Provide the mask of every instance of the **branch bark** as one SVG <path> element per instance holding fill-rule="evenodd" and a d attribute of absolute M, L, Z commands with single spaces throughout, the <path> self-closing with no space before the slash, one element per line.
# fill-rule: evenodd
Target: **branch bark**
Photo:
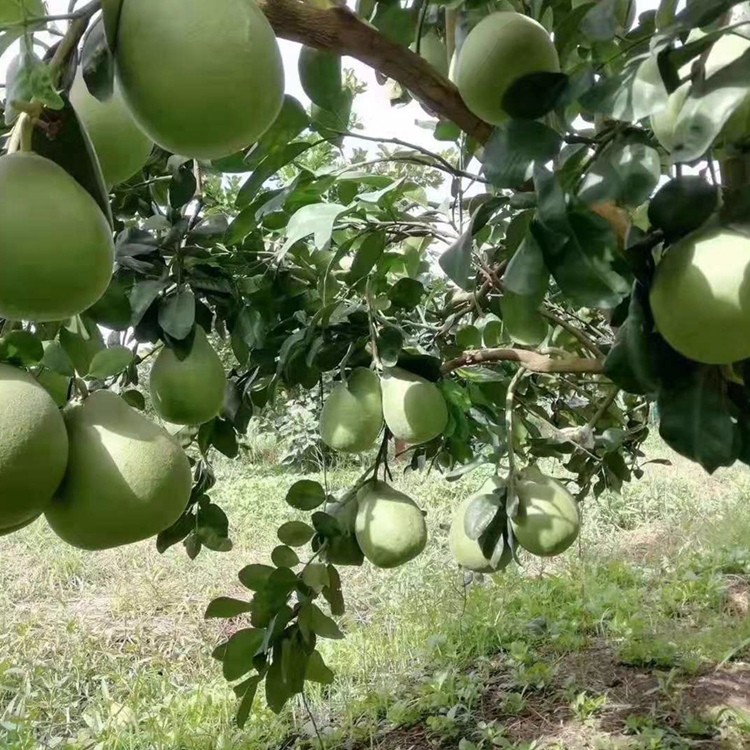
<path fill-rule="evenodd" d="M 443 374 L 447 374 L 459 368 L 504 361 L 515 362 L 523 366 L 527 370 L 538 373 L 556 373 L 599 374 L 603 372 L 603 360 L 591 358 L 557 358 L 528 350 L 508 348 L 497 348 L 465 351 L 461 356 L 447 362 L 442 367 Z"/>
<path fill-rule="evenodd" d="M 364 21 L 346 7 L 319 8 L 302 0 L 263 0 L 260 5 L 278 37 L 357 59 L 383 74 L 397 81 L 425 106 L 442 118 L 452 121 L 466 133 L 481 143 L 488 141 L 492 127 L 474 115 L 465 105 L 456 87 L 446 78 L 441 75 L 423 58 L 405 47 L 388 39 L 375 28 Z"/>

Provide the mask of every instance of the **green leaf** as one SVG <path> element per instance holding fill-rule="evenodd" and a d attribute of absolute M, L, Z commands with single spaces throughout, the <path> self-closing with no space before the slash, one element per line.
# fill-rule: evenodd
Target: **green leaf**
<path fill-rule="evenodd" d="M 204 619 L 223 618 L 221 619 L 233 618 L 251 611 L 252 606 L 250 602 L 244 601 L 229 597 L 218 597 L 209 604 L 204 615 Z"/>
<path fill-rule="evenodd" d="M 328 586 L 330 582 L 327 565 L 320 563 L 308 563 L 302 572 L 302 579 L 305 584 L 317 592 L 321 592 L 324 587 Z"/>
<path fill-rule="evenodd" d="M 174 545 L 184 540 L 195 528 L 195 518 L 192 513 L 186 512 L 172 525 L 158 534 L 156 543 L 157 551 L 161 554 Z"/>
<path fill-rule="evenodd" d="M 131 389 L 121 394 L 122 399 L 130 406 L 140 411 L 144 411 L 146 407 L 146 403 L 143 395 L 139 390 Z"/>
<path fill-rule="evenodd" d="M 340 56 L 326 50 L 322 50 L 302 45 L 298 60 L 298 68 L 301 86 L 312 102 L 326 109 L 331 109 L 335 107 L 342 90 L 342 79 L 341 60 Z"/>
<path fill-rule="evenodd" d="M 569 81 L 568 76 L 563 73 L 551 72 L 536 72 L 522 76 L 514 81 L 506 90 L 502 99 L 502 108 L 512 118 L 523 120 L 535 120 L 542 117 L 555 109 L 568 90 Z"/>
<path fill-rule="evenodd" d="M 473 540 L 477 540 L 487 529 L 497 514 L 501 506 L 500 496 L 494 494 L 483 494 L 475 496 L 467 506 L 464 517 L 464 530 L 467 536 Z"/>
<path fill-rule="evenodd" d="M 146 280 L 134 284 L 130 293 L 129 299 L 132 315 L 130 323 L 134 327 L 138 325 L 151 305 L 157 298 L 166 285 L 165 281 L 159 280 Z"/>
<path fill-rule="evenodd" d="M 360 279 L 367 275 L 376 265 L 384 253 L 386 245 L 386 235 L 384 229 L 365 235 L 355 253 L 347 278 L 347 283 L 354 284 Z"/>
<path fill-rule="evenodd" d="M 271 554 L 271 560 L 277 568 L 290 568 L 294 567 L 300 563 L 299 557 L 297 555 L 290 547 L 283 545 L 275 547 Z"/>
<path fill-rule="evenodd" d="M 326 496 L 324 488 L 317 482 L 310 480 L 299 480 L 290 488 L 286 496 L 286 503 L 297 510 L 308 511 L 314 510 L 325 502 Z"/>
<path fill-rule="evenodd" d="M 719 368 L 702 367 L 674 382 L 662 384 L 658 399 L 658 409 L 660 421 L 659 433 L 666 443 L 679 453 L 697 462 L 710 473 L 722 466 L 729 466 L 735 461 L 739 453 L 741 443 L 739 429 L 730 412 L 726 391 L 726 386 Z"/>
<path fill-rule="evenodd" d="M 605 360 L 604 367 L 606 375 L 623 390 L 630 393 L 655 395 L 659 386 L 658 372 L 654 355 L 655 338 L 652 321 L 648 310 L 647 291 L 637 282 L 633 288 L 628 310 L 628 316 L 618 331 L 615 344 Z"/>
<path fill-rule="evenodd" d="M 87 375 L 92 378 L 101 380 L 121 374 L 124 371 L 132 364 L 134 359 L 133 352 L 125 346 L 115 346 L 102 350 L 95 354 L 91 362 Z"/>
<path fill-rule="evenodd" d="M 415 16 L 410 10 L 403 8 L 397 3 L 377 2 L 375 15 L 371 20 L 372 25 L 391 41 L 406 47 L 410 45 L 415 35 Z"/>
<path fill-rule="evenodd" d="M 103 102 L 109 100 L 112 96 L 114 89 L 115 63 L 107 41 L 104 23 L 99 18 L 90 29 L 86 36 L 82 47 L 80 64 L 82 77 L 89 92 L 98 100 Z"/>
<path fill-rule="evenodd" d="M 240 630 L 233 634 L 225 646 L 223 661 L 223 676 L 230 681 L 240 678 L 253 668 L 253 659 L 262 644 L 265 634 L 265 630 L 250 628 Z"/>
<path fill-rule="evenodd" d="M 43 358 L 45 353 L 41 340 L 34 334 L 28 331 L 18 330 L 9 333 L 0 340 L 0 360 L 22 365 L 33 365 L 39 363 Z"/>
<path fill-rule="evenodd" d="M 328 574 L 329 584 L 323 588 L 322 593 L 330 606 L 331 612 L 334 616 L 342 616 L 345 612 L 345 603 L 343 597 L 340 575 L 334 565 L 330 564 L 327 566 Z"/>
<path fill-rule="evenodd" d="M 265 680 L 266 701 L 269 707 L 274 713 L 279 714 L 291 695 L 285 679 L 283 668 L 282 653 L 282 644 L 277 644 L 273 650 L 273 659 Z"/>
<path fill-rule="evenodd" d="M 663 231 L 666 238 L 672 242 L 699 228 L 707 221 L 718 207 L 719 201 L 719 193 L 716 187 L 711 185 L 702 177 L 695 175 L 684 175 L 669 181 L 658 191 L 649 204 L 648 211 L 649 221 L 654 227 Z"/>
<path fill-rule="evenodd" d="M 260 564 L 250 564 L 239 571 L 238 576 L 241 583 L 247 588 L 254 591 L 260 591 L 266 584 L 270 576 L 275 570 L 273 567 Z"/>
<path fill-rule="evenodd" d="M 234 688 L 235 693 L 240 700 L 236 715 L 236 719 L 239 729 L 244 728 L 250 713 L 261 678 L 258 674 L 257 676 L 253 676 Z"/>
<path fill-rule="evenodd" d="M 518 249 L 512 257 L 503 276 L 504 289 L 517 295 L 531 297 L 538 307 L 544 298 L 549 285 L 549 271 L 544 262 L 544 256 L 538 242 L 532 232 L 527 232 Z"/>
<path fill-rule="evenodd" d="M 401 278 L 388 290 L 388 296 L 393 306 L 399 308 L 406 310 L 412 310 L 416 308 L 421 301 L 424 294 L 424 287 L 421 282 L 411 278 Z"/>
<path fill-rule="evenodd" d="M 558 153 L 562 144 L 562 138 L 558 133 L 542 123 L 519 120 L 511 120 L 494 129 L 485 147 L 483 158 L 483 173 L 494 186 L 501 188 L 516 188 L 531 178 L 533 165 L 538 162 L 543 164 L 554 158 Z"/>
<path fill-rule="evenodd" d="M 182 289 L 162 299 L 159 306 L 158 320 L 161 327 L 168 335 L 177 340 L 183 340 L 192 332 L 195 321 L 195 295 L 188 289 Z"/>
<path fill-rule="evenodd" d="M 232 424 L 224 419 L 216 418 L 212 424 L 213 428 L 211 434 L 211 444 L 221 453 L 229 458 L 236 458 L 239 453 L 239 446 L 236 432 Z"/>
<path fill-rule="evenodd" d="M 191 202 L 196 195 L 197 183 L 193 168 L 192 160 L 180 165 L 178 169 L 173 173 L 172 178 L 169 184 L 168 192 L 170 205 L 174 209 L 179 209 Z"/>
<path fill-rule="evenodd" d="M 53 341 L 48 344 L 44 350 L 44 354 L 41 360 L 41 365 L 47 369 L 53 372 L 71 377 L 76 373 L 72 362 L 68 354 L 59 342 Z M 0 350 L 2 350 L 2 343 L 0 343 Z"/>
<path fill-rule="evenodd" d="M 376 343 L 379 356 L 383 365 L 387 367 L 394 367 L 398 362 L 399 358 L 404 342 L 404 336 L 400 329 L 394 326 L 387 325 L 382 328 L 377 337 Z"/>
<path fill-rule="evenodd" d="M 309 681 L 324 685 L 329 685 L 333 683 L 335 676 L 325 663 L 322 656 L 316 649 L 310 655 L 308 659 L 305 675 L 305 679 Z"/>
<path fill-rule="evenodd" d="M 606 42 L 611 40 L 624 29 L 623 16 L 627 16 L 627 4 L 636 0 L 598 0 L 583 18 L 580 25 L 581 31 L 591 40 L 595 42 Z M 623 5 L 626 9 L 623 14 Z"/>
<path fill-rule="evenodd" d="M 325 638 L 338 640 L 344 637 L 335 621 L 329 617 L 318 607 L 315 604 L 309 603 L 303 606 L 299 615 L 300 626 L 305 627 L 319 636 Z"/>
<path fill-rule="evenodd" d="M 286 228 L 286 241 L 280 251 L 282 258 L 294 244 L 304 238 L 313 235 L 314 246 L 319 250 L 325 249 L 330 244 L 334 224 L 337 218 L 348 209 L 340 204 L 322 203 L 317 203 L 310 205 L 304 206 L 293 214 Z"/>
<path fill-rule="evenodd" d="M 277 532 L 277 536 L 282 543 L 291 547 L 300 547 L 306 544 L 311 540 L 315 533 L 314 529 L 306 523 L 299 521 L 291 521 L 285 523 L 280 526 Z"/>

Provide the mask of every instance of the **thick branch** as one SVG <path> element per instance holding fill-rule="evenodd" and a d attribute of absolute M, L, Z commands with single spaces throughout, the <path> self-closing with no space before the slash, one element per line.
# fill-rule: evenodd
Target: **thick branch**
<path fill-rule="evenodd" d="M 529 371 L 540 373 L 582 373 L 597 374 L 603 372 L 603 363 L 600 359 L 586 358 L 557 358 L 528 350 L 508 348 L 473 350 L 464 352 L 461 356 L 445 363 L 442 368 L 443 374 L 447 374 L 455 370 L 463 367 L 504 361 L 517 362 Z"/>
<path fill-rule="evenodd" d="M 278 37 L 357 59 L 381 73 L 397 81 L 425 106 L 441 117 L 453 122 L 469 135 L 481 142 L 488 140 L 492 127 L 469 112 L 455 86 L 420 56 L 401 45 L 388 39 L 345 7 L 320 8 L 299 0 L 263 0 L 261 7 Z"/>

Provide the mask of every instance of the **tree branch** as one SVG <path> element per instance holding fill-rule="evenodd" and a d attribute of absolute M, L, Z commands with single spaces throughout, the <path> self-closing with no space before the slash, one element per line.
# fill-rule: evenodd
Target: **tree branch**
<path fill-rule="evenodd" d="M 262 0 L 260 5 L 278 37 L 355 58 L 404 86 L 412 95 L 433 112 L 457 125 L 466 133 L 482 143 L 488 140 L 492 127 L 469 111 L 455 86 L 446 78 L 441 75 L 423 58 L 401 45 L 388 39 L 375 28 L 364 21 L 346 7 L 319 8 L 300 0 Z"/>
<path fill-rule="evenodd" d="M 603 372 L 603 363 L 600 359 L 586 358 L 556 358 L 528 350 L 508 348 L 497 348 L 465 351 L 461 356 L 447 362 L 442 367 L 443 374 L 447 374 L 457 369 L 464 367 L 504 361 L 515 362 L 521 365 L 528 370 L 537 373 L 583 373 L 598 374 Z"/>

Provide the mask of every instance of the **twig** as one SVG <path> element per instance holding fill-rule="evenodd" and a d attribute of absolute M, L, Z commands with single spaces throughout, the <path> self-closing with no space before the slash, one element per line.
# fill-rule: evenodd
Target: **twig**
<path fill-rule="evenodd" d="M 503 361 L 514 362 L 518 363 L 530 371 L 540 373 L 573 373 L 586 374 L 603 372 L 603 360 L 591 358 L 556 358 L 529 350 L 508 348 L 496 348 L 465 351 L 462 355 L 445 363 L 442 367 L 443 374 L 447 374 L 459 368 Z"/>
<path fill-rule="evenodd" d="M 49 66 L 53 81 L 56 83 L 70 56 L 76 49 L 88 27 L 92 17 L 100 10 L 100 0 L 92 0 L 94 1 L 72 14 L 73 20 L 55 52 Z"/>
<path fill-rule="evenodd" d="M 620 392 L 620 389 L 616 387 L 602 403 L 593 417 L 592 417 L 587 426 L 591 430 L 593 430 L 615 401 Z"/>

